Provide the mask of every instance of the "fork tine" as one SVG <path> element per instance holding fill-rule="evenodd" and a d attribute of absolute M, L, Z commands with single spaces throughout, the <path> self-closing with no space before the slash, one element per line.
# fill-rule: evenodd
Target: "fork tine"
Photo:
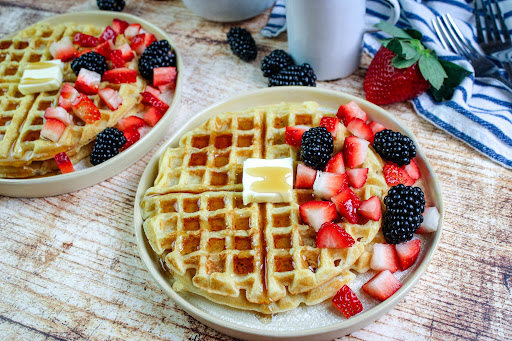
<path fill-rule="evenodd" d="M 483 5 L 483 9 L 485 25 L 486 33 L 487 38 L 488 42 L 492 42 L 498 39 L 495 38 L 497 35 L 499 40 L 499 32 L 497 32 L 497 29 L 495 21 L 493 20 L 494 16 L 493 13 L 491 16 L 492 7 L 488 0 Z"/>
<path fill-rule="evenodd" d="M 437 18 L 438 23 L 441 30 L 441 31 L 446 38 L 450 46 L 455 53 L 462 54 L 467 58 L 469 58 L 469 56 L 468 51 L 462 48 L 461 44 L 458 42 L 454 32 L 450 29 L 449 24 L 445 16 L 444 15 L 442 16 Z"/>
<path fill-rule="evenodd" d="M 500 33 L 500 31 L 497 24 L 496 15 L 493 8 L 493 2 L 492 0 L 488 0 L 487 4 L 488 4 L 489 13 L 490 15 L 494 20 L 491 20 L 492 28 L 495 38 L 494 40 L 497 41 L 502 41 Z"/>
<path fill-rule="evenodd" d="M 477 30 L 477 42 L 481 44 L 481 43 L 485 43 L 485 40 L 483 35 L 483 31 L 481 23 L 481 9 L 479 3 L 484 0 L 475 0 L 475 8 L 474 13 L 476 22 Z"/>
<path fill-rule="evenodd" d="M 497 10 L 495 11 L 497 12 L 496 15 L 500 23 L 505 42 L 511 42 L 510 34 L 508 33 L 508 29 L 507 27 L 503 16 L 499 5 L 496 0 L 491 0 L 495 5 Z"/>
<path fill-rule="evenodd" d="M 455 23 L 453 19 L 449 13 L 447 13 L 444 17 L 446 18 L 444 18 L 447 22 L 447 27 L 450 32 L 455 40 L 458 40 L 458 43 L 463 50 L 467 52 L 463 53 L 465 54 L 467 58 L 470 58 L 470 55 L 474 55 L 479 53 L 469 44 L 468 44 L 466 40 Z"/>
<path fill-rule="evenodd" d="M 446 50 L 450 50 L 450 48 L 447 43 L 445 39 L 445 36 L 439 26 L 438 22 L 434 19 L 432 19 L 432 21 L 433 27 L 442 45 Z"/>

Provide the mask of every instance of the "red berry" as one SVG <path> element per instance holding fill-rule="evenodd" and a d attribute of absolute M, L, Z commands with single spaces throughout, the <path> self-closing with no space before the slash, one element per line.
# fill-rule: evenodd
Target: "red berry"
<path fill-rule="evenodd" d="M 149 106 L 155 107 L 156 110 L 162 114 L 166 112 L 168 110 L 169 106 L 158 98 L 156 97 L 152 94 L 148 92 L 143 92 L 142 94 L 141 92 L 142 98 L 141 103 L 151 105 Z"/>
<path fill-rule="evenodd" d="M 411 178 L 405 170 L 393 164 L 386 164 L 383 168 L 383 172 L 385 179 L 386 183 L 390 186 L 394 186 L 399 184 L 403 184 L 406 186 L 412 186 L 415 182 L 415 180 Z"/>
<path fill-rule="evenodd" d="M 132 83 L 136 82 L 137 75 L 137 71 L 127 68 L 117 68 L 119 69 L 108 70 L 103 74 L 102 81 L 109 82 L 115 84 L 128 83 Z"/>
<path fill-rule="evenodd" d="M 95 47 L 98 43 L 98 38 L 93 36 L 81 33 L 76 33 L 73 40 L 73 43 L 78 45 L 81 47 Z"/>
<path fill-rule="evenodd" d="M 327 222 L 322 224 L 318 232 L 317 231 L 316 241 L 317 247 L 322 248 L 345 248 L 350 247 L 354 245 L 355 241 L 351 235 L 343 229 L 340 225 L 331 222 Z"/>
<path fill-rule="evenodd" d="M 347 285 L 344 285 L 337 293 L 332 299 L 332 303 L 337 310 L 345 316 L 345 319 L 355 315 L 363 310 L 363 306 L 359 299 Z"/>
<path fill-rule="evenodd" d="M 123 131 L 123 133 L 127 141 L 120 150 L 121 151 L 125 150 L 126 149 L 132 145 L 137 141 L 140 139 L 140 134 L 135 126 L 130 128 Z"/>
<path fill-rule="evenodd" d="M 63 174 L 66 173 L 74 172 L 74 168 L 69 158 L 65 152 L 62 152 L 55 155 L 54 158 L 59 168 Z"/>

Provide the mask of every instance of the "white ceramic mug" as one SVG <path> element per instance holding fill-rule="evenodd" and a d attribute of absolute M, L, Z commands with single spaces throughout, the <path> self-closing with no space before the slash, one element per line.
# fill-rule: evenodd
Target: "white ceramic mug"
<path fill-rule="evenodd" d="M 244 20 L 256 16 L 274 4 L 275 0 L 183 0 L 184 4 L 192 11 L 196 14 L 208 20 L 222 22 L 230 22 Z"/>
<path fill-rule="evenodd" d="M 378 31 L 374 28 L 365 28 L 366 0 L 287 0 L 287 28 L 289 52 L 297 64 L 309 63 L 313 68 L 318 80 L 331 80 L 345 77 L 353 73 L 359 67 L 361 55 L 363 34 L 369 31 Z M 389 21 L 394 24 L 398 21 L 400 14 L 400 6 L 397 0 L 386 0 L 393 10 Z"/>

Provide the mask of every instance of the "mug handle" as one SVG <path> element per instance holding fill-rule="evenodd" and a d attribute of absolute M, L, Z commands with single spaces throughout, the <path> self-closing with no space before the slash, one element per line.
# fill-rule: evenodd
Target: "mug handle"
<path fill-rule="evenodd" d="M 398 20 L 400 16 L 400 6 L 398 2 L 398 0 L 384 0 L 392 7 L 393 11 L 391 16 L 387 21 L 393 24 L 394 26 Z M 379 31 L 379 29 L 375 27 L 370 27 L 366 29 L 366 32 L 375 32 Z"/>

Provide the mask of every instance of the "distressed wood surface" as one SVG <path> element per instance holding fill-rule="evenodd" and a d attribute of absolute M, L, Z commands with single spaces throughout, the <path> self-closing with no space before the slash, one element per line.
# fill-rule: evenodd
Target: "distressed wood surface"
<path fill-rule="evenodd" d="M 2 233 L 0 245 L 0 339 L 12 340 L 233 340 L 198 322 L 172 303 L 151 279 L 138 256 L 132 224 L 134 198 L 139 178 L 156 148 L 129 169 L 98 185 L 73 193 L 55 197 L 32 199 L 0 198 L 0 226 Z M 408 102 L 383 107 L 406 123 L 416 135 L 439 179 L 444 197 L 445 211 L 444 231 L 439 249 L 425 274 L 408 296 L 383 318 L 342 340 L 512 340 L 512 172 L 490 161 L 466 145 L 433 126 L 418 116 Z M 195 16 L 178 1 L 128 1 L 125 11 L 149 20 L 166 31 L 181 51 L 185 66 L 182 102 L 176 119 L 168 134 L 193 114 L 205 107 L 242 91 L 266 87 L 266 80 L 259 69 L 261 58 L 277 47 L 286 49 L 286 33 L 275 39 L 267 39 L 258 34 L 268 16 L 268 11 L 257 17 L 241 23 L 222 24 L 205 21 Z M 74 1 L 0 0 L 0 37 L 58 13 L 96 9 L 95 1 Z M 233 25 L 241 25 L 253 33 L 259 48 L 258 59 L 250 64 L 233 57 L 225 41 L 225 34 Z M 344 80 L 318 83 L 318 87 L 334 89 L 363 97 L 362 82 L 369 59 L 364 57 L 361 69 Z"/>

